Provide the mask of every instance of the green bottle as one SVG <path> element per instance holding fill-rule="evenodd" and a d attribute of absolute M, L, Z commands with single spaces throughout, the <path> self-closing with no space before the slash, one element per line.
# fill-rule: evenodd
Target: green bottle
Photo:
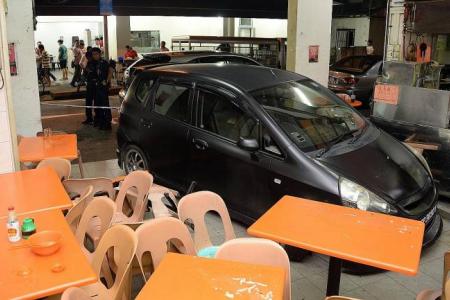
<path fill-rule="evenodd" d="M 23 220 L 23 221 L 21 229 L 22 233 L 22 238 L 27 239 L 33 234 L 36 233 L 36 226 L 34 222 L 34 219 L 30 218 L 27 218 Z"/>

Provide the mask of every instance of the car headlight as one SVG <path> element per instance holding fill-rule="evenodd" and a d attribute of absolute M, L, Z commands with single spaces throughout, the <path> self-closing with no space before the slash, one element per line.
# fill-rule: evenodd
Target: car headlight
<path fill-rule="evenodd" d="M 367 211 L 379 212 L 387 214 L 397 214 L 397 209 L 381 198 L 372 192 L 357 184 L 347 179 L 341 177 L 339 181 L 341 198 L 344 205 L 345 206 L 356 208 Z"/>

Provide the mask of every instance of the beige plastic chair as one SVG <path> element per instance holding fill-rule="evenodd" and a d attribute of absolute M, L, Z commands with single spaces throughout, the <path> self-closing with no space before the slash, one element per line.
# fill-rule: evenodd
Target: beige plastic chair
<path fill-rule="evenodd" d="M 75 232 L 75 236 L 84 253 L 90 258 L 93 254 L 86 248 L 84 242 L 87 234 L 92 240 L 95 248 L 96 248 L 105 232 L 107 231 L 111 224 L 112 219 L 116 209 L 116 206 L 113 200 L 103 196 L 104 197 L 95 197 L 86 207 L 83 212 L 76 230 Z"/>
<path fill-rule="evenodd" d="M 270 240 L 257 238 L 238 238 L 226 242 L 219 247 L 216 254 L 216 258 L 219 259 L 238 261 L 246 263 L 282 267 L 286 273 L 284 293 L 284 300 L 291 300 L 291 290 L 290 267 L 289 257 L 284 249 L 278 244 Z"/>
<path fill-rule="evenodd" d="M 37 169 L 50 166 L 51 167 L 55 170 L 59 177 L 61 181 L 66 180 L 64 179 L 69 179 L 71 174 L 71 165 L 70 161 L 67 160 L 62 158 L 47 158 L 38 163 L 37 168 L 36 166 Z"/>
<path fill-rule="evenodd" d="M 93 190 L 94 196 L 101 193 L 104 197 L 103 193 L 107 193 L 107 196 L 111 199 L 115 199 L 115 192 L 112 180 L 108 178 L 100 177 L 101 178 L 79 179 L 73 179 L 63 180 L 63 184 L 68 194 L 80 195 L 84 191 L 87 186 L 92 186 Z"/>
<path fill-rule="evenodd" d="M 74 206 L 70 209 L 65 218 L 67 222 L 71 228 L 73 233 L 75 234 L 77 228 L 82 215 L 87 205 L 93 198 L 93 188 L 92 186 L 88 186 L 85 190 L 86 191 L 82 192 L 80 197 L 74 200 L 73 201 Z"/>
<path fill-rule="evenodd" d="M 184 223 L 189 220 L 193 221 L 194 229 L 194 241 L 197 252 L 202 249 L 213 246 L 212 245 L 206 225 L 205 220 L 206 213 L 210 211 L 217 212 L 220 216 L 224 227 L 225 237 L 225 241 L 227 241 L 235 238 L 235 234 L 227 208 L 222 198 L 218 195 L 209 191 L 201 191 L 195 193 L 189 194 L 183 197 L 178 204 L 178 215 L 180 220 Z"/>
<path fill-rule="evenodd" d="M 80 172 L 81 178 L 84 178 L 85 173 L 84 170 L 83 162 L 81 154 L 81 152 L 78 148 L 77 150 L 77 154 L 78 156 L 77 160 Z M 61 131 L 52 131 L 52 135 L 60 135 L 67 134 L 67 132 Z M 36 133 L 36 136 L 44 136 L 44 132 L 41 131 Z"/>
<path fill-rule="evenodd" d="M 443 265 L 444 269 L 443 278 L 442 289 L 436 290 L 432 290 L 430 289 L 421 291 L 418 295 L 417 294 L 416 300 L 434 300 L 441 296 L 440 300 L 450 300 L 450 279 L 448 279 L 448 278 L 450 271 L 450 252 L 448 252 L 444 254 L 444 263 Z"/>
<path fill-rule="evenodd" d="M 128 275 L 133 258 L 136 252 L 138 241 L 135 232 L 127 226 L 123 225 L 115 225 L 106 231 L 92 257 L 91 265 L 98 277 L 101 279 L 107 252 L 112 248 L 114 252 L 119 255 L 115 255 L 117 269 L 115 275 L 113 284 L 109 288 L 99 281 L 97 283 L 81 288 L 91 297 L 97 299 L 108 299 L 115 300 L 122 299 L 125 292 L 125 287 L 129 279 Z"/>
<path fill-rule="evenodd" d="M 90 300 L 92 299 L 85 291 L 80 288 L 76 287 L 71 287 L 64 291 L 64 292 L 61 297 L 61 300 Z"/>
<path fill-rule="evenodd" d="M 147 207 L 149 191 L 153 182 L 153 177 L 148 171 L 134 171 L 127 175 L 121 185 L 115 201 L 117 206 L 117 210 L 112 222 L 113 224 L 122 223 L 133 223 L 142 222 Z M 123 211 L 126 197 L 128 196 L 129 191 L 133 191 L 133 200 L 134 204 L 132 207 L 133 213 L 129 216 L 125 215 Z"/>
<path fill-rule="evenodd" d="M 163 218 L 154 219 L 144 222 L 144 224 L 137 228 L 136 233 L 138 240 L 138 246 L 136 252 L 136 256 L 144 278 L 147 280 L 150 274 L 146 274 L 144 268 L 143 257 L 144 253 L 149 252 L 151 256 L 153 268 L 156 269 L 167 252 L 169 252 L 168 243 L 172 243 L 181 253 L 189 255 L 195 255 L 196 253 L 193 241 L 187 227 L 178 219 L 170 217 L 161 217 Z"/>

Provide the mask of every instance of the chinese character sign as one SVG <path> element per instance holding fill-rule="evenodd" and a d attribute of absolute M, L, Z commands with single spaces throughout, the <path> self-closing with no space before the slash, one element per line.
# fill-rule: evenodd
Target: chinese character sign
<path fill-rule="evenodd" d="M 374 101 L 387 104 L 396 105 L 398 104 L 399 94 L 400 91 L 399 86 L 395 85 L 383 84 L 378 84 L 375 86 L 374 97 Z"/>
<path fill-rule="evenodd" d="M 316 63 L 318 62 L 319 50 L 319 46 L 317 45 L 312 45 L 314 46 L 309 46 L 309 62 L 312 63 Z"/>

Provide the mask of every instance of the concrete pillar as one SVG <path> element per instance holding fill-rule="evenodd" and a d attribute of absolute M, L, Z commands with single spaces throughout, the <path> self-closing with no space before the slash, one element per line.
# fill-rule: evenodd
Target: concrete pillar
<path fill-rule="evenodd" d="M 6 29 L 6 23 L 4 2 L 0 0 L 0 66 L 3 66 L 0 70 L 1 74 L 0 85 L 0 174 L 14 171 L 19 169 L 17 150 L 17 142 L 15 130 L 15 125 L 11 92 L 11 87 L 8 63 L 9 65 L 8 47 Z"/>
<path fill-rule="evenodd" d="M 116 38 L 117 52 L 117 56 L 123 56 L 126 51 L 125 45 L 130 45 L 131 38 L 130 21 L 130 17 L 128 16 L 116 16 Z"/>
<path fill-rule="evenodd" d="M 226 37 L 233 37 L 235 34 L 235 18 L 223 18 L 223 36 Z"/>
<path fill-rule="evenodd" d="M 331 22 L 332 20 L 332 0 L 289 0 L 288 5 L 288 36 L 287 59 L 287 69 L 301 74 L 319 82 L 323 85 L 327 87 L 330 57 Z M 318 46 L 318 61 L 314 62 L 310 61 L 309 52 L 315 49 L 314 46 Z"/>
<path fill-rule="evenodd" d="M 37 132 L 42 130 L 40 104 L 35 51 L 35 47 L 33 23 L 33 11 L 32 6 L 33 0 L 7 0 L 8 8 L 6 17 L 7 35 L 8 43 L 15 43 L 17 62 L 17 76 L 11 76 L 11 92 L 15 114 L 15 118 L 17 133 L 22 135 L 33 136 Z"/>

